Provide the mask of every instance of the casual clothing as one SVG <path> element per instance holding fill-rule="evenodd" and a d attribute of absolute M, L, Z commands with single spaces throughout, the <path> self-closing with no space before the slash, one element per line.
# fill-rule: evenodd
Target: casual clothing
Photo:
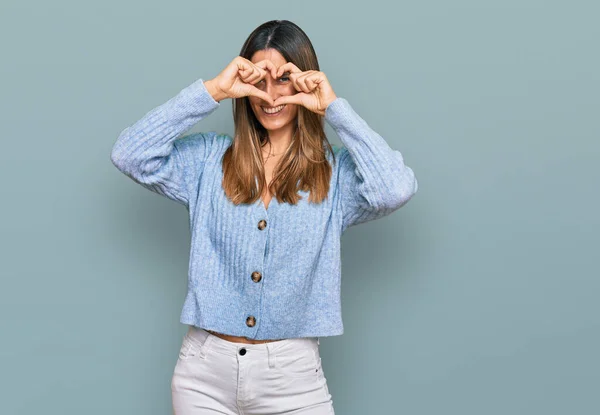
<path fill-rule="evenodd" d="M 323 371 L 319 349 L 319 339 L 311 337 L 288 339 L 259 344 L 243 344 L 222 339 L 201 328 L 190 326 L 183 340 L 171 382 L 173 410 L 175 415 L 209 414 L 258 415 L 290 413 L 310 415 L 334 415 L 333 403 Z"/>
<path fill-rule="evenodd" d="M 406 204 L 417 191 L 418 185 L 413 171 L 405 164 L 401 152 L 395 150 L 356 113 L 346 99 L 339 97 L 328 106 L 324 117 L 338 135 L 343 145 L 325 153 L 332 166 L 329 195 L 321 204 L 308 203 L 308 192 L 298 191 L 303 198 L 298 204 L 279 203 L 274 195 L 266 209 L 261 199 L 252 204 L 235 205 L 227 198 L 222 186 L 222 157 L 234 138 L 213 131 L 181 135 L 221 106 L 208 92 L 202 79 L 198 79 L 165 103 L 151 110 L 139 120 L 122 131 L 112 149 L 111 160 L 118 169 L 142 186 L 184 205 L 190 214 L 191 240 L 187 293 L 180 318 L 181 323 L 226 334 L 254 339 L 285 339 L 342 335 L 343 331 L 341 308 L 341 264 L 340 237 L 348 227 L 387 216 Z"/>

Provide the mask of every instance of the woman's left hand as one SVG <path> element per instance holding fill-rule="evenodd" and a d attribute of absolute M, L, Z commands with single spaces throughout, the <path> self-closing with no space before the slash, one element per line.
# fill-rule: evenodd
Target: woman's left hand
<path fill-rule="evenodd" d="M 302 71 L 295 65 L 291 61 L 278 68 L 275 79 L 279 79 L 285 72 L 290 71 L 289 77 L 298 93 L 294 95 L 282 96 L 278 98 L 274 101 L 273 106 L 285 104 L 292 104 L 301 105 L 310 110 L 320 115 L 324 115 L 325 111 L 329 104 L 337 98 L 327 78 L 323 72 L 314 70 Z"/>

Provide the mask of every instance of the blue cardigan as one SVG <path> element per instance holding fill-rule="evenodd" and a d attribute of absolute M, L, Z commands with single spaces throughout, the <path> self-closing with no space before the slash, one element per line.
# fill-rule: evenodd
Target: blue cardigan
<path fill-rule="evenodd" d="M 320 204 L 307 203 L 308 192 L 298 192 L 304 198 L 296 205 L 279 203 L 274 195 L 266 209 L 261 199 L 252 204 L 234 205 L 226 196 L 221 184 L 223 176 L 221 158 L 233 139 L 228 135 L 209 132 L 182 134 L 221 106 L 208 92 L 202 79 L 198 79 L 165 103 L 155 108 L 121 132 L 111 151 L 111 161 L 119 170 L 144 187 L 184 205 L 189 212 L 191 237 L 187 294 L 179 322 L 227 334 L 255 339 L 276 339 L 343 335 L 341 308 L 341 264 L 340 237 L 348 227 L 383 217 L 402 207 L 417 192 L 418 184 L 412 169 L 405 165 L 401 152 L 395 150 L 358 115 L 344 98 L 339 97 L 328 106 L 324 116 L 344 144 L 325 154 L 332 167 L 329 197 Z"/>

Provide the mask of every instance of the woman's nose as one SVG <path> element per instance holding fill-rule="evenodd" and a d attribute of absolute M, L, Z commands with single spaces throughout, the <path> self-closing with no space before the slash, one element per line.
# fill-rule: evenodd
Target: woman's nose
<path fill-rule="evenodd" d="M 265 92 L 274 100 L 276 100 L 280 95 L 277 90 L 277 89 L 273 83 L 269 81 L 266 82 Z"/>
<path fill-rule="evenodd" d="M 272 96 L 275 92 L 275 88 L 276 89 L 273 81 L 269 78 L 270 79 L 266 80 L 266 84 L 265 89 L 267 93 L 268 94 Z"/>

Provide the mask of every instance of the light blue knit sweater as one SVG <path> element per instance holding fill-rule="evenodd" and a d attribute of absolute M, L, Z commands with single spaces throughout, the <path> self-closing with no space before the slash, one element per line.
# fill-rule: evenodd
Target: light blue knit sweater
<path fill-rule="evenodd" d="M 417 192 L 418 184 L 412 169 L 406 166 L 400 152 L 391 148 L 351 107 L 346 99 L 339 97 L 327 107 L 325 117 L 343 143 L 342 147 L 334 146 L 335 161 L 328 150 L 327 157 L 333 168 L 328 199 L 319 204 L 308 204 L 308 192 L 299 191 L 303 198 L 297 205 L 279 202 L 273 196 L 267 210 L 262 202 L 237 206 L 228 200 L 221 185 L 222 178 L 221 157 L 233 140 L 229 135 L 212 132 L 181 135 L 220 106 L 208 92 L 202 79 L 198 79 L 165 103 L 148 112 L 145 116 L 122 131 L 112 149 L 111 161 L 119 170 L 144 187 L 185 205 L 189 211 L 191 239 L 187 293 L 180 319 L 181 323 L 252 339 L 276 339 L 343 335 L 341 304 L 341 264 L 340 237 L 348 227 L 386 216 L 404 205 Z"/>

